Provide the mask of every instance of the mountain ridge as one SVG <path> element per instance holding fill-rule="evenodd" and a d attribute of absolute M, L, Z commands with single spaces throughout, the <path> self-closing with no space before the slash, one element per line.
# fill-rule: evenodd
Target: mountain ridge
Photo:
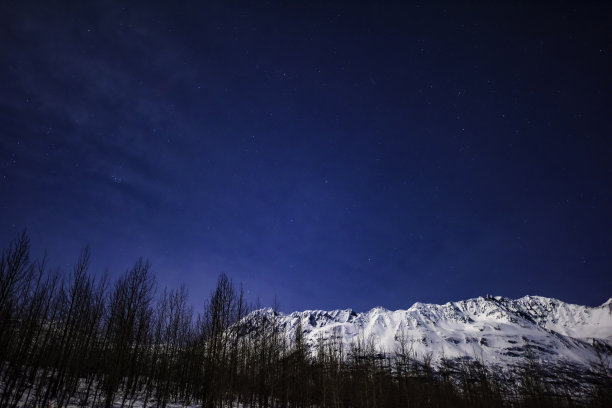
<path fill-rule="evenodd" d="M 351 309 L 297 311 L 288 314 L 275 312 L 271 309 L 261 309 L 252 313 L 261 313 L 276 320 L 286 339 L 290 342 L 295 338 L 295 331 L 300 320 L 305 342 L 313 352 L 319 344 L 334 342 L 349 351 L 356 343 L 370 341 L 379 353 L 396 354 L 401 346 L 408 346 L 415 359 L 424 359 L 429 355 L 435 365 L 446 358 L 455 359 L 469 358 L 479 359 L 485 362 L 504 366 L 517 364 L 529 353 L 534 353 L 539 362 L 555 364 L 567 363 L 587 367 L 597 363 L 602 355 L 607 356 L 605 364 L 612 367 L 612 299 L 594 307 L 566 303 L 557 299 L 540 296 L 529 295 L 516 299 L 490 295 L 440 304 L 416 302 L 407 309 L 389 310 L 381 306 L 359 313 Z"/>

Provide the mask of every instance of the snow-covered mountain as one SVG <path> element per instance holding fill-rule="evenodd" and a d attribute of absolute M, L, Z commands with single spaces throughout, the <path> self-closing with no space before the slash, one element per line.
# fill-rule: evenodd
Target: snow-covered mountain
<path fill-rule="evenodd" d="M 526 296 L 516 300 L 500 297 L 487 296 L 439 305 L 435 304 L 416 303 L 406 310 L 390 311 L 380 306 L 364 313 L 357 313 L 350 309 L 328 311 L 310 310 L 288 314 L 276 313 L 275 319 L 290 342 L 294 339 L 297 325 L 300 320 L 305 341 L 315 350 L 316 345 L 334 340 L 343 344 L 344 350 L 349 350 L 352 344 L 370 342 L 382 353 L 397 353 L 402 342 L 418 360 L 430 355 L 434 364 L 444 358 L 476 358 L 490 364 L 512 365 L 520 362 L 528 349 L 542 363 L 565 363 L 587 366 L 599 361 L 597 348 L 607 357 L 606 365 L 612 365 L 612 299 L 597 307 L 589 307 L 565 303 L 559 300 L 537 296 Z M 268 309 L 253 312 L 270 316 L 273 312 Z"/>

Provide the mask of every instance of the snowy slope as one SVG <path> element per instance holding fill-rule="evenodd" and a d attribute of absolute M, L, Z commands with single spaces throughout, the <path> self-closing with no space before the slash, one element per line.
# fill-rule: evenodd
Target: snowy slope
<path fill-rule="evenodd" d="M 294 340 L 296 327 L 300 319 L 306 342 L 314 349 L 321 340 L 341 342 L 346 350 L 359 341 L 371 341 L 381 353 L 394 353 L 399 350 L 401 338 L 418 360 L 430 354 L 434 363 L 445 357 L 449 358 L 466 357 L 481 359 L 490 364 L 513 364 L 519 362 L 524 355 L 528 345 L 537 359 L 544 363 L 555 363 L 564 362 L 588 366 L 598 360 L 593 343 L 605 344 L 612 351 L 612 299 L 597 308 L 568 304 L 555 299 L 536 296 L 526 296 L 517 300 L 487 296 L 439 305 L 416 303 L 406 310 L 391 311 L 380 307 L 375 308 L 365 313 L 356 313 L 350 309 L 329 311 L 311 310 L 275 315 L 288 340 Z M 271 315 L 270 309 L 253 312 Z"/>

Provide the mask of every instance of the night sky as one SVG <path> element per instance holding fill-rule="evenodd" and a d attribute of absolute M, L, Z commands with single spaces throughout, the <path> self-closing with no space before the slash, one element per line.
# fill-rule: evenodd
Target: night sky
<path fill-rule="evenodd" d="M 42 2 L 3 1 L 0 6 L 0 243 L 3 248 L 26 228 L 37 257 L 48 251 L 50 265 L 69 270 L 83 247 L 89 243 L 93 253 L 92 272 L 119 276 L 141 256 L 149 260 L 161 286 L 188 286 L 193 304 L 200 305 L 222 271 L 245 287 L 250 299 L 269 305 L 277 295 L 281 310 L 348 308 L 364 311 L 379 304 L 390 309 L 407 308 L 416 301 L 440 303 L 488 294 L 512 297 L 543 295 L 578 304 L 599 305 L 612 295 L 612 7 L 606 2 L 488 5 L 429 2 L 394 5 L 272 3 L 152 2 Z"/>

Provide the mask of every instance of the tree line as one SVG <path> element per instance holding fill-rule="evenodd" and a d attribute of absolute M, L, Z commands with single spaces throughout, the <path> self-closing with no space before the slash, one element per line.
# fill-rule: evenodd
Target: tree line
<path fill-rule="evenodd" d="M 0 261 L 0 407 L 65 407 L 70 404 L 82 407 L 132 407 L 137 402 L 145 407 L 164 407 L 171 402 L 210 408 L 233 407 L 374 407 L 573 406 L 584 404 L 603 407 L 611 400 L 609 375 L 598 376 L 589 395 L 578 398 L 570 393 L 551 389 L 544 381 L 534 358 L 527 358 L 521 373 L 520 387 L 508 389 L 496 375 L 480 361 L 446 361 L 434 370 L 429 355 L 417 360 L 407 338 L 400 334 L 397 339 L 398 347 L 393 354 L 381 354 L 371 339 L 360 338 L 348 347 L 338 339 L 321 339 L 314 349 L 306 344 L 300 321 L 289 338 L 276 319 L 276 307 L 252 313 L 242 289 L 222 273 L 201 310 L 196 313 L 190 305 L 186 288 L 171 289 L 159 288 L 148 263 L 141 259 L 115 281 L 89 272 L 90 250 L 84 249 L 69 273 L 49 269 L 46 259 L 31 260 L 29 239 L 24 232 L 3 251 Z"/>

